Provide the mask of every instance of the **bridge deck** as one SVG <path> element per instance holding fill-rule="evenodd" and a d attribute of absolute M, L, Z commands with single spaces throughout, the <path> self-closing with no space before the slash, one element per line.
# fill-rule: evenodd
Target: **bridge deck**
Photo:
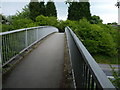
<path fill-rule="evenodd" d="M 50 36 L 44 41 L 35 49 L 29 54 L 27 55 L 21 63 L 16 66 L 16 67 L 9 76 L 5 82 L 4 84 L 3 82 L 3 88 L 59 88 L 62 80 L 63 75 L 64 51 L 64 34 L 62 33 L 55 33 Z"/>

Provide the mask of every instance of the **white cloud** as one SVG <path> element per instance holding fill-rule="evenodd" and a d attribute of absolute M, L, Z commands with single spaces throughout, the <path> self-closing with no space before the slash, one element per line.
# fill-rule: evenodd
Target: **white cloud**
<path fill-rule="evenodd" d="M 116 14 L 110 14 L 112 15 L 108 14 L 99 14 L 100 17 L 103 21 L 103 23 L 107 23 L 116 22 L 118 21 L 118 15 Z"/>

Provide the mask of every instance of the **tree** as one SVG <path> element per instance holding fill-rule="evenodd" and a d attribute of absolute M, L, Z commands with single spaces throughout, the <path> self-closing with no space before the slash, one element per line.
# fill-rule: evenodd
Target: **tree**
<path fill-rule="evenodd" d="M 56 17 L 46 17 L 42 15 L 38 16 L 36 18 L 37 25 L 41 25 L 46 26 L 46 25 L 51 26 L 56 26 L 58 22 Z"/>
<path fill-rule="evenodd" d="M 4 15 L 0 14 L 0 21 L 2 24 L 6 24 L 8 21 Z"/>
<path fill-rule="evenodd" d="M 46 15 L 45 4 L 44 5 L 45 2 L 44 1 L 40 1 L 39 6 L 39 15 L 44 15 L 45 16 Z"/>
<path fill-rule="evenodd" d="M 46 5 L 46 16 L 52 16 L 57 17 L 57 12 L 54 2 L 51 0 L 49 0 Z"/>
<path fill-rule="evenodd" d="M 79 20 L 78 11 L 79 11 L 78 6 L 78 2 L 71 2 L 73 3 L 69 3 L 68 12 L 68 19 L 71 20 Z"/>
<path fill-rule="evenodd" d="M 45 15 L 45 8 L 44 1 L 41 1 L 39 4 L 38 0 L 37 0 L 34 2 L 32 2 L 32 0 L 31 1 L 29 4 L 30 16 L 31 19 L 35 21 L 35 18 L 40 15 Z"/>
<path fill-rule="evenodd" d="M 90 3 L 88 2 L 79 2 L 81 1 L 77 2 L 76 1 L 72 2 L 66 2 L 69 4 L 68 11 L 68 19 L 71 20 L 79 21 L 80 19 L 85 18 L 88 20 L 92 19 L 91 18 L 90 7 Z"/>
<path fill-rule="evenodd" d="M 34 20 L 35 20 L 35 19 L 39 14 L 39 4 L 38 0 L 35 1 L 37 2 L 32 2 L 32 0 L 31 1 L 29 4 L 30 16 L 31 19 Z"/>
<path fill-rule="evenodd" d="M 79 39 L 80 39 L 91 54 L 94 55 L 98 54 L 102 55 L 111 56 L 115 56 L 117 52 L 116 48 L 116 44 L 114 40 L 114 38 L 107 29 L 108 29 L 108 27 L 102 26 L 98 24 L 90 24 L 89 21 L 88 21 L 85 19 L 81 19 L 79 22 L 77 28 L 76 26 L 76 30 L 74 30 Z"/>
<path fill-rule="evenodd" d="M 16 15 L 18 17 L 22 19 L 27 18 L 29 18 L 30 13 L 29 6 L 27 4 L 26 7 L 25 5 L 23 9 L 22 7 L 22 12 L 20 12 L 18 11 Z"/>
<path fill-rule="evenodd" d="M 34 22 L 30 19 L 24 18 L 26 19 L 23 19 L 13 20 L 12 24 L 13 26 L 14 31 L 16 29 L 27 28 L 30 23 L 32 23 Z"/>
<path fill-rule="evenodd" d="M 91 18 L 90 23 L 93 24 L 98 24 L 103 22 L 103 20 L 101 20 L 99 16 L 93 15 Z"/>

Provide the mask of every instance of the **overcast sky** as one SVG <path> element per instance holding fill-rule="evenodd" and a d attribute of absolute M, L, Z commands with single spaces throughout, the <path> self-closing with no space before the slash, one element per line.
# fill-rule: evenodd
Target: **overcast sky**
<path fill-rule="evenodd" d="M 116 6 L 115 5 L 117 1 L 118 0 L 89 0 L 91 5 L 91 13 L 92 15 L 96 15 L 100 16 L 100 17 L 103 21 L 103 23 L 117 22 L 118 20 L 118 11 Z M 2 0 L 2 6 L 0 3 L 0 7 L 2 7 L 2 10 L 0 10 L 4 15 L 13 15 L 18 11 L 16 10 L 21 11 L 22 11 L 22 8 L 31 1 L 29 0 Z M 63 2 L 66 0 L 54 0 L 56 3 L 55 2 L 58 14 L 58 19 L 66 20 L 67 16 L 67 5 L 63 3 L 57 3 L 59 2 Z M 46 2 L 49 0 L 43 0 Z M 20 3 L 15 3 L 18 2 Z M 80 0 L 82 1 L 84 0 Z"/>

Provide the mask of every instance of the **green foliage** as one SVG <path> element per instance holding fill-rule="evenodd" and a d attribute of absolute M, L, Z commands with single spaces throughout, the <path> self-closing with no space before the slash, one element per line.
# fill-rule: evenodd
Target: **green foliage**
<path fill-rule="evenodd" d="M 0 23 L 5 24 L 9 21 L 7 19 L 6 16 L 2 15 L 1 13 L 0 16 Z"/>
<path fill-rule="evenodd" d="M 42 15 L 41 15 L 37 17 L 36 16 L 36 21 L 37 25 L 43 26 L 47 25 L 48 26 L 56 26 L 58 22 L 56 17 L 46 17 Z"/>
<path fill-rule="evenodd" d="M 2 24 L 2 32 L 9 31 L 13 30 L 13 26 L 11 25 Z"/>
<path fill-rule="evenodd" d="M 40 15 L 45 15 L 45 7 L 44 2 L 40 2 L 39 4 L 38 0 L 35 2 L 31 2 L 29 3 L 30 17 L 32 20 L 35 20 L 36 17 Z"/>
<path fill-rule="evenodd" d="M 23 9 L 22 7 L 22 12 L 20 12 L 18 11 L 16 15 L 16 18 L 22 18 L 20 19 L 25 18 L 29 18 L 30 14 L 30 11 L 28 5 L 26 5 Z"/>
<path fill-rule="evenodd" d="M 44 2 L 45 3 L 44 1 L 40 1 L 39 4 L 39 15 L 44 15 L 45 17 L 46 14 L 46 10 Z"/>
<path fill-rule="evenodd" d="M 2 23 L 0 23 L 0 32 L 2 32 Z"/>
<path fill-rule="evenodd" d="M 59 21 L 58 26 L 57 24 L 57 28 L 58 28 L 60 32 L 64 32 L 66 26 L 68 26 L 72 28 L 74 30 L 75 29 L 77 25 L 75 24 L 78 22 L 74 21 L 67 20 L 65 21 Z"/>
<path fill-rule="evenodd" d="M 115 56 L 117 53 L 117 38 L 117 33 L 116 29 L 112 27 L 109 25 L 102 24 L 102 20 L 97 16 L 94 15 L 92 18 L 93 21 L 89 21 L 91 22 L 87 21 L 90 19 L 90 13 L 85 13 L 86 12 L 89 12 L 89 4 L 88 2 L 86 3 L 75 2 L 69 3 L 70 7 L 69 8 L 70 12 L 72 13 L 70 17 L 73 19 L 71 20 L 77 20 L 79 21 L 73 21 L 69 20 L 63 21 L 58 21 L 56 17 L 52 17 L 55 15 L 53 14 L 48 14 L 53 12 L 52 8 L 53 9 L 51 5 L 50 5 L 51 3 L 54 4 L 53 2 L 48 2 L 46 6 L 46 8 L 51 7 L 51 11 L 47 13 L 49 16 L 40 15 L 39 16 L 40 12 L 38 14 L 38 11 L 42 9 L 37 10 L 36 7 L 40 5 L 44 8 L 44 2 L 39 2 L 41 3 L 36 2 L 30 2 L 29 7 L 29 9 L 27 6 L 23 8 L 23 11 L 21 12 L 19 12 L 14 16 L 9 17 L 9 19 L 11 23 L 10 25 L 3 24 L 3 31 L 8 31 L 14 29 L 26 28 L 30 27 L 39 26 L 53 26 L 57 27 L 60 31 L 60 32 L 64 32 L 65 27 L 68 26 L 75 32 L 78 37 L 83 43 L 89 51 L 90 53 L 95 55 L 96 54 L 104 55 L 109 56 Z M 78 9 L 82 10 L 85 12 L 81 14 L 81 10 L 78 14 L 80 15 L 75 14 L 77 15 L 73 16 L 75 17 L 71 16 L 79 11 Z M 31 19 L 29 18 L 29 14 L 32 18 Z M 32 17 L 32 14 L 36 15 Z M 34 17 L 34 21 L 32 20 L 30 20 L 33 19 Z M 83 10 L 83 8 L 87 8 Z M 77 5 L 79 5 L 78 6 L 74 6 Z M 75 8 L 78 7 L 79 6 L 79 8 Z M 33 7 L 34 7 L 35 7 L 34 10 Z M 76 10 L 71 10 L 74 9 Z M 35 11 L 33 12 L 30 11 Z M 44 11 L 40 11 L 42 12 Z M 92 22 L 92 24 L 90 23 Z M 71 8 L 73 9 L 70 9 Z M 78 18 L 79 16 L 79 19 Z M 88 19 L 85 19 L 86 18 Z"/>
<path fill-rule="evenodd" d="M 103 22 L 100 18 L 99 16 L 93 15 L 91 18 L 90 23 L 93 24 L 98 24 Z"/>
<path fill-rule="evenodd" d="M 98 55 L 93 55 L 93 56 L 97 63 L 106 64 L 120 64 L 118 61 L 118 57 L 116 56 L 109 57 L 111 56 L 96 54 Z"/>
<path fill-rule="evenodd" d="M 112 70 L 113 71 L 111 71 L 114 78 L 115 79 L 110 79 L 112 83 L 113 83 L 116 88 L 120 89 L 120 73 L 117 71 L 115 71 L 115 68 L 110 65 L 110 66 Z"/>
<path fill-rule="evenodd" d="M 29 26 L 27 25 L 31 25 L 29 24 L 34 22 L 30 19 L 28 19 L 24 18 L 26 19 L 21 19 L 15 20 L 12 22 L 13 28 L 13 29 L 17 29 L 26 28 Z"/>
<path fill-rule="evenodd" d="M 46 5 L 46 16 L 52 16 L 57 17 L 57 13 L 55 5 L 53 1 L 48 1 Z"/>
<path fill-rule="evenodd" d="M 111 24 L 105 25 L 106 24 L 102 24 L 102 19 L 101 21 L 100 17 L 95 15 L 91 17 L 90 10 L 90 6 L 89 2 L 66 2 L 69 4 L 68 11 L 68 19 L 70 20 L 62 21 L 58 21 L 57 18 L 56 8 L 54 4 L 54 2 L 48 1 L 45 7 L 44 2 L 30 2 L 29 5 L 24 7 L 22 12 L 18 12 L 16 15 L 7 17 L 3 16 L 2 17 L 3 22 L 2 23 L 2 30 L 3 32 L 18 29 L 31 27 L 40 26 L 54 26 L 58 28 L 60 32 L 64 32 L 66 26 L 68 26 L 75 32 L 78 37 L 89 51 L 92 55 L 97 56 L 95 55 L 100 55 L 100 56 L 94 58 L 100 59 L 98 61 L 106 63 L 116 63 L 116 60 L 112 58 L 116 57 L 117 53 L 117 47 L 118 49 L 117 43 L 118 41 L 117 28 L 111 26 Z M 15 49 L 14 51 L 10 52 L 9 56 L 10 58 L 12 54 L 18 53 Z M 14 42 L 17 43 L 17 46 L 13 46 L 11 43 L 12 46 L 10 47 L 16 47 L 20 45 L 18 42 Z M 9 21 L 10 25 L 7 24 L 5 23 Z M 20 39 L 23 40 L 23 38 Z M 114 24 L 116 24 L 115 22 Z M 22 45 L 21 47 L 23 47 Z M 11 51 L 10 49 L 9 51 Z M 113 59 L 110 59 L 111 58 Z"/>
<path fill-rule="evenodd" d="M 36 17 L 41 15 L 46 16 L 48 16 L 53 17 L 51 16 L 56 17 L 57 17 L 57 13 L 56 8 L 54 2 L 50 0 L 51 1 L 48 1 L 46 5 L 44 3 L 46 2 L 42 1 L 38 2 L 38 0 L 36 2 L 32 2 L 32 0 L 29 4 L 29 7 L 30 13 L 29 17 L 34 21 L 35 21 Z"/>
<path fill-rule="evenodd" d="M 91 18 L 90 7 L 90 3 L 88 2 L 69 2 L 68 13 L 68 19 L 71 20 L 79 21 L 80 19 L 85 18 L 88 20 L 92 19 Z"/>
<path fill-rule="evenodd" d="M 76 30 L 73 31 L 77 34 L 77 35 L 79 38 L 83 43 L 89 51 L 91 54 L 101 54 L 105 55 L 112 56 L 117 54 L 116 47 L 116 43 L 114 42 L 114 38 L 112 36 L 109 32 L 105 31 L 105 28 L 103 28 L 99 25 L 94 24 L 90 24 L 86 19 L 83 19 L 79 21 L 79 25 Z"/>

